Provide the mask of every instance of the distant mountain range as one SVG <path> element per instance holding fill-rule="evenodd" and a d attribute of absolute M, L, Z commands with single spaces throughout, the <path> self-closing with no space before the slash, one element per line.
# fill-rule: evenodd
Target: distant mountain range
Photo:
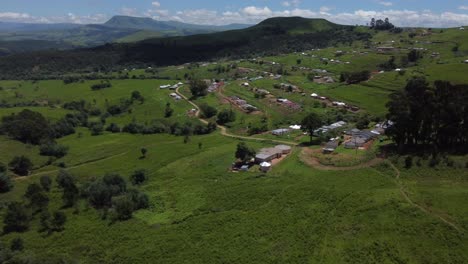
<path fill-rule="evenodd" d="M 87 25 L 73 24 L 41 24 L 0 22 L 0 56 L 28 51 L 32 51 L 52 49 L 66 49 L 82 47 L 89 47 L 101 45 L 106 43 L 123 42 L 134 42 L 150 38 L 178 36 L 184 36 L 237 29 L 241 29 L 251 26 L 249 25 L 235 24 L 223 26 L 213 26 L 189 24 L 175 21 L 157 21 L 149 18 L 122 16 L 115 16 L 103 24 L 91 24 Z"/>

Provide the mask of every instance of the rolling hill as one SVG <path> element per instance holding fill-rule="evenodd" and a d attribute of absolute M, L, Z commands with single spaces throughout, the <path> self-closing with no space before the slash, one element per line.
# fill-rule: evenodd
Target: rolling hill
<path fill-rule="evenodd" d="M 76 24 L 41 24 L 0 22 L 0 48 L 2 51 L 0 55 L 7 55 L 22 52 L 52 49 L 69 49 L 73 47 L 91 47 L 114 42 L 133 42 L 156 37 L 162 37 L 183 36 L 245 28 L 249 25 L 244 25 L 236 24 L 224 26 L 212 26 L 188 24 L 174 21 L 157 21 L 150 18 L 119 16 L 115 16 L 105 23 L 101 24 L 80 25 Z M 13 49 L 4 43 L 17 42 L 23 49 Z M 41 41 L 42 45 L 37 46 L 29 45 L 35 41 Z M 63 46 L 57 46 L 56 43 L 63 43 Z"/>
<path fill-rule="evenodd" d="M 170 65 L 196 61 L 202 61 L 223 58 L 238 58 L 257 55 L 271 55 L 308 49 L 325 47 L 341 43 L 350 43 L 356 40 L 367 40 L 371 35 L 360 30 L 353 26 L 338 25 L 322 19 L 309 19 L 297 17 L 289 17 L 287 18 L 274 18 L 266 20 L 255 26 L 245 29 L 180 37 L 160 38 L 155 38 L 133 43 L 109 44 L 93 48 L 70 51 L 58 51 L 40 52 L 10 56 L 0 59 L 1 78 L 23 75 L 22 79 L 35 74 L 55 75 L 68 71 L 92 71 L 97 68 L 103 70 L 114 69 L 128 65 Z"/>

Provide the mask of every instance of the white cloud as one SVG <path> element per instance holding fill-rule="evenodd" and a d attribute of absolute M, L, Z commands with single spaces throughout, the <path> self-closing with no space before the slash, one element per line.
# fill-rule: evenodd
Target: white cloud
<path fill-rule="evenodd" d="M 310 18 L 323 18 L 336 23 L 352 25 L 358 24 L 363 25 L 367 23 L 373 18 L 389 18 L 391 22 L 398 26 L 404 27 L 409 26 L 434 27 L 457 27 L 461 25 L 468 25 L 468 14 L 465 13 L 447 12 L 436 13 L 429 10 L 418 11 L 406 10 L 396 10 L 392 9 L 379 11 L 362 9 L 350 12 L 333 12 L 333 8 L 325 6 L 315 10 L 309 9 L 303 9 L 291 6 L 280 10 L 273 10 L 266 6 L 262 7 L 254 6 L 247 6 L 240 9 L 221 12 L 207 9 L 195 9 L 171 11 L 154 7 L 144 12 L 139 11 L 135 9 L 125 7 L 120 10 L 121 14 L 136 16 L 150 17 L 157 20 L 174 20 L 189 23 L 199 24 L 220 25 L 233 23 L 254 24 L 271 17 L 279 17 L 298 16 Z M 72 13 L 63 16 L 41 17 L 37 17 L 26 13 L 4 12 L 0 12 L 0 21 L 30 22 L 43 23 L 56 23 L 60 22 L 88 24 L 89 23 L 101 23 L 109 19 L 108 15 L 101 14 L 79 15 Z M 461 6 L 459 10 L 465 10 Z"/>
<path fill-rule="evenodd" d="M 136 16 L 138 15 L 138 11 L 134 8 L 122 7 L 120 11 L 120 14 L 128 16 Z"/>
<path fill-rule="evenodd" d="M 156 1 L 154 1 L 152 2 L 152 6 L 153 6 L 157 8 L 159 8 L 161 6 L 160 2 Z"/>
<path fill-rule="evenodd" d="M 0 19 L 5 20 L 13 20 L 28 19 L 32 17 L 29 14 L 25 13 L 6 12 L 5 12 L 1 13 L 0 14 Z"/>
<path fill-rule="evenodd" d="M 377 2 L 381 5 L 388 7 L 393 5 L 393 3 L 392 2 L 382 1 Z"/>
<path fill-rule="evenodd" d="M 286 1 L 282 2 L 282 5 L 286 7 L 291 7 L 289 6 L 297 7 L 301 4 L 302 0 L 293 0 L 289 1 Z"/>
<path fill-rule="evenodd" d="M 464 5 L 458 7 L 460 8 L 457 9 L 462 10 L 468 10 L 468 6 L 462 6 Z"/>

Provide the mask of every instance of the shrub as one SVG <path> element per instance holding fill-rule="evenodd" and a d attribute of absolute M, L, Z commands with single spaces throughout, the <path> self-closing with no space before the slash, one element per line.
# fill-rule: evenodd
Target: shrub
<path fill-rule="evenodd" d="M 410 168 L 412 167 L 413 163 L 413 157 L 411 156 L 407 156 L 405 159 L 405 168 L 409 169 Z"/>
<path fill-rule="evenodd" d="M 217 118 L 217 122 L 222 125 L 235 121 L 236 117 L 235 112 L 231 110 L 230 110 L 225 109 L 218 113 Z"/>
<path fill-rule="evenodd" d="M 117 133 L 121 132 L 121 131 L 120 127 L 116 124 L 115 123 L 111 123 L 106 129 L 106 131 L 113 133 Z"/>
<path fill-rule="evenodd" d="M 12 182 L 10 177 L 5 173 L 4 172 L 0 172 L 0 193 L 4 193 L 8 192 L 13 189 L 13 182 Z"/>
<path fill-rule="evenodd" d="M 41 176 L 40 180 L 40 184 L 43 189 L 47 192 L 49 192 L 51 188 L 52 184 L 52 180 L 49 176 L 45 175 L 46 176 Z"/>
<path fill-rule="evenodd" d="M 210 118 L 214 116 L 218 113 L 218 110 L 214 107 L 207 105 L 209 104 L 204 103 L 200 105 L 200 107 L 201 113 L 203 118 Z"/>
<path fill-rule="evenodd" d="M 23 240 L 19 237 L 15 238 L 11 241 L 10 249 L 13 251 L 22 251 L 24 248 L 24 244 Z"/>
<path fill-rule="evenodd" d="M 59 232 L 63 230 L 67 219 L 66 214 L 60 211 L 55 211 L 53 214 L 52 218 L 50 221 L 50 227 L 51 231 L 54 231 Z"/>
<path fill-rule="evenodd" d="M 137 170 L 130 176 L 130 180 L 133 185 L 139 185 L 143 183 L 147 180 L 146 171 L 144 170 Z"/>
<path fill-rule="evenodd" d="M 24 176 L 28 175 L 30 170 L 33 168 L 33 164 L 30 160 L 30 159 L 24 156 L 15 156 L 9 164 L 10 167 L 12 171 L 16 174 L 20 176 Z"/>
<path fill-rule="evenodd" d="M 18 202 L 13 202 L 8 205 L 7 209 L 6 214 L 3 221 L 4 225 L 3 229 L 5 233 L 16 232 L 22 232 L 26 231 L 29 227 L 30 222 L 31 218 L 31 214 L 27 208 Z"/>
<path fill-rule="evenodd" d="M 61 158 L 65 156 L 68 152 L 68 147 L 61 145 L 58 144 L 54 142 L 49 142 L 51 143 L 47 143 L 40 146 L 40 155 L 45 156 L 52 156 L 57 158 Z"/>

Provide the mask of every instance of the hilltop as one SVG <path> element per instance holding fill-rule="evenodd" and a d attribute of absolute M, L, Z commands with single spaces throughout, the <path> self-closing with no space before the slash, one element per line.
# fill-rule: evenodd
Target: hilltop
<path fill-rule="evenodd" d="M 134 42 L 154 37 L 186 36 L 190 35 L 216 32 L 235 29 L 240 29 L 248 27 L 250 25 L 234 24 L 223 26 L 199 25 L 183 23 L 175 21 L 158 21 L 150 18 L 123 16 L 115 16 L 103 24 L 91 24 L 87 25 L 73 24 L 48 24 L 16 23 L 0 22 L 0 56 L 30 51 L 56 49 L 69 49 L 75 47 L 91 47 L 116 42 Z M 11 41 L 23 47 L 18 49 L 11 45 Z M 33 45 L 36 41 L 41 41 L 41 46 Z M 63 43 L 63 45 L 58 45 L 55 43 Z"/>
<path fill-rule="evenodd" d="M 247 56 L 264 55 L 272 55 L 314 48 L 320 48 L 335 45 L 339 43 L 351 43 L 358 40 L 365 41 L 371 37 L 370 33 L 364 32 L 357 27 L 351 26 L 337 25 L 322 19 L 309 19 L 297 17 L 285 18 L 281 17 L 268 19 L 252 27 L 244 29 L 181 37 L 155 38 L 134 43 L 116 44 L 109 44 L 89 49 L 84 49 L 72 51 L 54 51 L 34 53 L 11 56 L 0 59 L 0 67 L 3 77 L 21 74 L 25 78 L 33 74 L 32 69 L 36 69 L 34 74 L 54 74 L 69 71 L 91 71 L 95 68 L 110 69 L 135 64 L 169 65 L 222 58 L 239 58 Z M 106 58 L 102 60 L 98 58 Z"/>

